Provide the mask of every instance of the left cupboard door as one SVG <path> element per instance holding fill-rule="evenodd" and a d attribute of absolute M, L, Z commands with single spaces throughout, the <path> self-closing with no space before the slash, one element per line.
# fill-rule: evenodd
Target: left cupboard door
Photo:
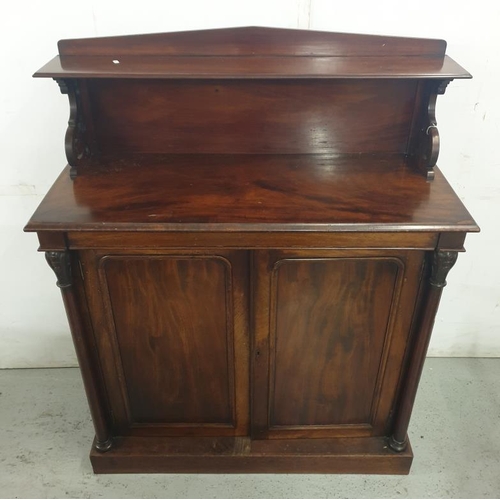
<path fill-rule="evenodd" d="M 80 252 L 80 265 L 94 333 L 116 435 L 169 436 L 241 436 L 249 434 L 249 362 L 248 251 L 188 252 L 147 251 L 122 253 L 87 250 Z"/>

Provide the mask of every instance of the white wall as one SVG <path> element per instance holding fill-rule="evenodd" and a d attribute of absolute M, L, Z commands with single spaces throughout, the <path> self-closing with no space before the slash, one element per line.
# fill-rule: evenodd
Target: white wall
<path fill-rule="evenodd" d="M 474 75 L 474 80 L 452 82 L 438 102 L 438 119 L 442 142 L 439 165 L 482 228 L 482 234 L 469 236 L 466 244 L 468 252 L 460 257 L 450 276 L 436 324 L 430 354 L 442 356 L 500 356 L 500 263 L 495 257 L 500 239 L 496 218 L 500 215 L 500 157 L 495 153 L 500 139 L 500 97 L 496 87 L 500 74 L 500 3 L 486 1 L 466 2 L 443 0 L 425 6 L 422 2 L 309 0 L 250 1 L 192 0 L 127 2 L 116 0 L 89 1 L 84 2 L 19 0 L 3 5 L 0 21 L 0 45 L 2 51 L 0 89 L 0 367 L 72 366 L 76 362 L 55 278 L 41 255 L 36 253 L 36 236 L 21 233 L 22 228 L 48 188 L 64 165 L 63 139 L 68 113 L 66 98 L 51 80 L 33 80 L 30 75 L 56 53 L 58 39 L 250 25 L 316 29 L 320 30 L 445 38 L 448 42 L 448 52 Z"/>

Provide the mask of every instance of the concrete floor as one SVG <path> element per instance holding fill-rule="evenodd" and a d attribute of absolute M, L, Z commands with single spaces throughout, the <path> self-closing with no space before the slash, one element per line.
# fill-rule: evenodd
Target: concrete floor
<path fill-rule="evenodd" d="M 87 456 L 93 433 L 78 369 L 0 370 L 0 497 L 155 498 L 305 498 L 344 498 L 348 497 L 399 498 L 500 497 L 500 359 L 434 359 L 427 360 L 411 426 L 410 434 L 415 456 L 410 476 L 275 475 L 93 475 Z"/>

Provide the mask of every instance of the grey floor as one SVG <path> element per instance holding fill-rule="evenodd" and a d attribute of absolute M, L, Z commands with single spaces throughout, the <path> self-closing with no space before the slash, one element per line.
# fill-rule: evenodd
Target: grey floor
<path fill-rule="evenodd" d="M 410 476 L 282 475 L 93 475 L 88 458 L 89 448 L 93 432 L 79 373 L 76 369 L 16 370 L 0 370 L 0 497 L 157 498 L 269 498 L 339 498 L 344 497 L 399 498 L 500 497 L 500 359 L 429 359 L 426 364 L 412 422 L 410 435 L 415 455 Z"/>

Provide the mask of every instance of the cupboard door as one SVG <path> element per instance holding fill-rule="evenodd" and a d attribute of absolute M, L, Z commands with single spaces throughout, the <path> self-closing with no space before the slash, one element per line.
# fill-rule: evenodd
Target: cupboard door
<path fill-rule="evenodd" d="M 214 255 L 199 252 L 179 253 L 153 252 L 114 254 L 85 251 L 80 256 L 86 291 L 116 432 L 120 434 L 218 436 L 248 434 L 249 403 L 248 388 L 248 309 L 246 300 L 248 287 L 248 254 L 244 252 L 218 252 Z"/>
<path fill-rule="evenodd" d="M 258 438 L 368 436 L 384 435 L 388 428 L 411 326 L 423 261 L 424 253 L 416 251 L 388 251 L 382 254 L 371 251 L 285 251 L 255 252 L 253 273 L 254 281 L 255 339 L 253 349 L 253 384 L 252 436 Z"/>

